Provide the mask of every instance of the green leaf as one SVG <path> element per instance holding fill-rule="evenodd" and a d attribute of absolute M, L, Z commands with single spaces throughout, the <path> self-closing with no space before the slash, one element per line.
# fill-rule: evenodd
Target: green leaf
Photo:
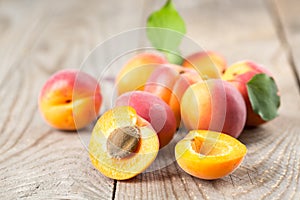
<path fill-rule="evenodd" d="M 179 51 L 175 51 L 171 52 L 164 52 L 169 62 L 174 64 L 181 65 L 183 61 L 183 59 Z"/>
<path fill-rule="evenodd" d="M 273 78 L 265 74 L 256 74 L 247 84 L 247 89 L 249 98 L 253 111 L 259 115 L 260 115 L 263 120 L 268 121 L 276 117 L 277 115 L 277 111 L 280 105 L 280 98 L 278 93 L 278 89 L 275 82 Z"/>
<path fill-rule="evenodd" d="M 186 31 L 184 20 L 181 17 L 175 8 L 171 0 L 168 0 L 164 6 L 159 10 L 152 13 L 149 17 L 147 21 L 147 36 L 153 47 L 159 50 L 168 54 L 175 54 L 175 55 L 170 57 L 176 57 L 176 52 L 179 52 L 178 48 Z M 174 62 L 179 62 L 177 57 Z M 174 61 L 171 58 L 170 62 Z M 171 56 L 166 56 L 169 57 Z"/>

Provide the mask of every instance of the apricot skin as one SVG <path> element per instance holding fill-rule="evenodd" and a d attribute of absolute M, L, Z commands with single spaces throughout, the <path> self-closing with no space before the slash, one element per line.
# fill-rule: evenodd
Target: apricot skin
<path fill-rule="evenodd" d="M 116 85 L 119 96 L 120 95 L 126 92 L 137 90 L 143 90 L 146 82 L 152 73 L 154 69 L 162 64 L 168 63 L 167 62 L 167 60 L 163 57 L 159 55 L 152 53 L 142 53 L 137 55 L 128 61 L 122 68 L 118 74 L 116 78 Z"/>
<path fill-rule="evenodd" d="M 181 121 L 180 112 L 180 101 L 185 91 L 188 87 L 194 83 L 202 81 L 201 77 L 199 75 L 195 70 L 171 64 L 167 64 L 159 66 L 155 69 L 149 78 L 145 86 L 144 90 L 153 94 L 157 96 L 166 102 L 171 108 L 174 113 L 176 119 L 177 127 L 179 127 Z"/>
<path fill-rule="evenodd" d="M 184 139 L 178 142 L 175 148 L 175 154 L 176 160 L 178 164 L 183 170 L 189 174 L 202 179 L 211 180 L 221 178 L 232 173 L 236 169 L 237 169 L 246 154 L 247 150 L 246 146 L 239 142 L 239 141 L 228 135 L 216 132 L 207 131 L 203 130 L 195 130 L 189 132 Z M 199 144 L 196 150 L 195 148 L 195 144 L 192 144 L 197 140 Z M 202 152 L 204 148 L 209 149 L 207 152 L 203 153 Z"/>
<path fill-rule="evenodd" d="M 181 115 L 183 122 L 185 126 L 188 130 L 196 130 L 200 129 L 204 130 L 208 130 L 226 133 L 236 138 L 240 135 L 244 127 L 246 118 L 246 107 L 243 98 L 237 89 L 229 83 L 220 79 L 212 79 L 205 81 L 201 82 L 191 85 L 186 91 L 182 98 L 181 103 Z"/>
<path fill-rule="evenodd" d="M 156 68 L 152 73 L 147 81 L 145 86 L 144 91 L 149 92 L 159 97 L 167 103 L 168 103 L 171 96 L 173 87 L 180 75 L 178 71 L 175 69 L 175 65 L 165 64 L 167 65 L 162 65 Z M 178 66 L 178 68 L 183 68 L 179 66 Z"/>
<path fill-rule="evenodd" d="M 156 133 L 148 122 L 140 117 L 132 107 L 126 106 L 120 106 L 107 111 L 98 120 L 93 130 L 89 146 L 89 156 L 92 164 L 97 170 L 107 177 L 118 180 L 124 180 L 129 179 L 143 172 L 155 159 L 159 150 L 159 141 Z M 127 157 L 123 158 L 113 158 L 109 153 L 107 149 L 107 141 L 111 133 L 115 130 L 123 127 L 138 127 L 140 131 L 140 137 L 139 144 L 136 150 Z"/>
<path fill-rule="evenodd" d="M 75 70 L 68 69 L 59 71 L 50 77 L 46 82 L 41 90 L 38 101 L 40 112 L 47 123 L 53 127 L 62 130 L 74 130 L 82 128 L 86 126 L 94 120 L 95 120 L 98 115 L 102 101 L 102 97 L 99 84 L 97 82 L 93 77 L 86 73 Z"/>
<path fill-rule="evenodd" d="M 257 64 L 251 61 L 242 61 L 237 63 L 236 63 L 231 66 L 227 69 L 222 77 L 222 79 L 227 81 L 229 82 L 237 88 L 242 95 L 246 104 L 247 112 L 246 126 L 257 126 L 262 124 L 266 122 L 257 114 L 253 111 L 249 98 L 247 88 L 247 83 L 257 74 L 263 73 L 268 75 L 272 77 L 272 75 L 268 70 Z"/>
<path fill-rule="evenodd" d="M 160 143 L 160 148 L 161 148 L 168 144 L 172 139 L 176 131 L 176 120 L 173 112 L 169 106 L 160 98 L 148 92 L 142 91 L 135 91 L 129 92 L 123 94 L 117 98 L 116 102 L 116 106 L 130 106 L 134 108 L 139 116 L 148 121 L 152 126 L 157 133 Z"/>
<path fill-rule="evenodd" d="M 223 74 L 225 70 L 227 65 L 225 60 L 222 56 L 215 52 L 211 51 L 205 51 L 201 52 L 197 52 L 189 56 L 187 56 L 182 64 L 183 67 L 192 68 L 194 68 L 200 74 L 203 79 L 216 78 L 220 78 L 222 74 Z"/>

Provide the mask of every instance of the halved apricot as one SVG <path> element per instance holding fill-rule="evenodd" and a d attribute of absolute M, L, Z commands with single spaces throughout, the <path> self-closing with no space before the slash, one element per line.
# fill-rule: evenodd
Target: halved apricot
<path fill-rule="evenodd" d="M 91 161 L 95 168 L 99 170 L 104 175 L 110 178 L 118 180 L 123 180 L 131 178 L 144 171 L 155 159 L 159 150 L 159 141 L 156 133 L 147 121 L 137 115 L 136 111 L 131 106 L 119 106 L 121 107 L 116 107 L 104 113 L 97 122 L 93 130 L 89 146 L 89 153 Z"/>
<path fill-rule="evenodd" d="M 239 166 L 247 152 L 246 146 L 244 145 L 236 139 L 226 134 L 205 130 L 193 130 L 188 133 L 188 135 L 178 143 L 175 148 L 175 154 L 177 162 L 182 169 L 186 172 L 196 177 L 209 180 L 216 179 L 223 177 L 231 173 Z"/>

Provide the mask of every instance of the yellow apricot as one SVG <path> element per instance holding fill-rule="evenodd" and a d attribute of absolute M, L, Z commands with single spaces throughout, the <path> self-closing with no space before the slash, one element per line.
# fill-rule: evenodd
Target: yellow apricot
<path fill-rule="evenodd" d="M 185 138 L 178 142 L 175 148 L 175 154 L 177 162 L 182 169 L 186 172 L 196 177 L 209 180 L 221 178 L 231 173 L 239 166 L 243 159 L 246 154 L 247 150 L 246 146 L 244 145 L 236 139 L 226 134 L 211 131 L 203 130 L 193 130 L 188 133 Z"/>
<path fill-rule="evenodd" d="M 121 107 L 116 107 L 108 111 L 101 116 L 97 122 L 93 130 L 89 146 L 89 153 L 91 161 L 95 168 L 101 172 L 104 175 L 112 179 L 121 180 L 129 179 L 144 171 L 156 158 L 159 148 L 159 141 L 156 133 L 148 122 L 138 116 L 133 108 L 128 106 L 119 106 Z M 130 130 L 133 136 L 125 136 L 125 134 L 129 134 Z M 136 140 L 132 137 L 136 137 Z"/>
<path fill-rule="evenodd" d="M 122 68 L 118 74 L 116 78 L 116 85 L 118 92 L 119 96 L 120 95 L 126 92 L 137 90 L 143 90 L 144 87 L 146 82 L 154 70 L 156 68 L 162 64 L 164 64 L 168 62 L 165 58 L 153 53 L 142 53 L 137 55 L 128 61 Z"/>

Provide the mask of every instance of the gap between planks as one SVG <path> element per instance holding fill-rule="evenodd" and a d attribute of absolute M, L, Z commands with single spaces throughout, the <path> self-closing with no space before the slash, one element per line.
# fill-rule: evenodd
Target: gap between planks
<path fill-rule="evenodd" d="M 271 18 L 272 21 L 276 30 L 276 33 L 281 44 L 285 50 L 286 54 L 287 60 L 291 67 L 293 72 L 293 74 L 296 80 L 298 88 L 299 93 L 300 91 L 300 75 L 298 74 L 296 64 L 294 59 L 292 50 L 291 46 L 288 41 L 286 32 L 285 31 L 283 21 L 280 14 L 280 11 L 276 2 L 276 0 L 267 0 L 269 1 L 265 1 L 266 5 L 267 9 L 268 8 Z"/>
<path fill-rule="evenodd" d="M 151 4 L 149 1 L 143 0 L 141 10 L 142 8 L 142 14 L 139 24 L 140 22 L 140 27 L 145 27 L 146 25 L 146 21 L 145 21 L 147 18 L 147 10 L 150 6 L 151 7 L 153 8 L 153 4 L 155 3 L 151 2 Z M 116 180 L 114 180 L 113 185 L 112 196 L 112 200 L 115 200 L 116 196 L 117 190 L 118 181 Z M 139 37 L 138 40 L 140 40 Z"/>

